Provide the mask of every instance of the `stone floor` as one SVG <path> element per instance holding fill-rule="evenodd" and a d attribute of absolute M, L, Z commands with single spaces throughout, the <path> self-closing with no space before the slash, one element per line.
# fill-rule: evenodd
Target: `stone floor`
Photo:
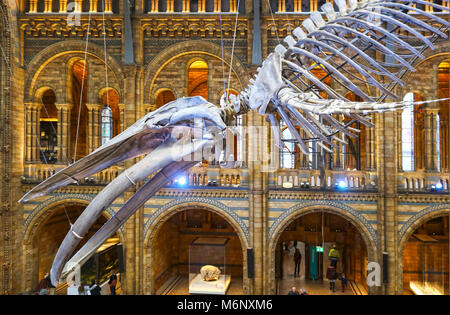
<path fill-rule="evenodd" d="M 165 292 L 166 295 L 188 295 L 189 293 L 189 286 L 188 275 L 182 275 L 184 276 L 179 276 L 174 284 L 175 285 L 172 285 L 170 289 Z M 227 292 L 227 295 L 242 295 L 243 293 L 242 282 L 242 278 L 240 277 L 233 277 L 232 276 L 231 281 L 229 288 Z"/>
<path fill-rule="evenodd" d="M 344 293 L 341 290 L 341 282 L 338 280 L 336 283 L 336 292 L 330 291 L 329 286 L 329 280 L 305 280 L 305 262 L 303 258 L 302 260 L 300 268 L 300 277 L 294 277 L 294 265 L 293 252 L 285 251 L 283 257 L 283 279 L 278 281 L 278 294 L 282 295 L 287 294 L 290 289 L 294 286 L 299 290 L 303 287 L 309 295 L 353 295 L 352 288 L 347 288 Z"/>

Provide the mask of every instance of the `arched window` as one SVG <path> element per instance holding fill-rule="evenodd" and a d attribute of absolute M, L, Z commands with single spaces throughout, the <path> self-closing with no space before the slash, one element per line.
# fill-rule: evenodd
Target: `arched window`
<path fill-rule="evenodd" d="M 72 108 L 70 111 L 70 159 L 78 160 L 83 157 L 88 153 L 87 142 L 87 137 L 88 111 L 86 106 L 87 94 L 87 84 L 88 70 L 84 60 L 75 60 L 74 62 L 70 61 L 69 64 L 71 73 L 70 74 L 70 80 L 69 84 L 72 103 Z"/>
<path fill-rule="evenodd" d="M 199 60 L 195 60 L 189 64 L 188 68 L 187 87 L 188 85 L 187 94 L 189 96 L 201 96 L 208 100 L 208 66 L 206 62 L 201 59 L 197 59 Z"/>
<path fill-rule="evenodd" d="M 280 150 L 280 168 L 286 168 L 291 169 L 295 168 L 295 143 L 293 137 L 289 129 L 282 120 L 280 124 L 281 132 L 281 138 L 283 146 Z"/>
<path fill-rule="evenodd" d="M 163 90 L 159 92 L 158 93 L 156 97 L 156 108 L 158 108 L 170 102 L 175 100 L 175 95 L 169 90 Z"/>
<path fill-rule="evenodd" d="M 401 119 L 402 123 L 402 167 L 403 171 L 414 171 L 414 110 L 413 106 L 408 106 L 403 110 Z M 407 93 L 404 98 L 404 101 L 410 102 L 414 102 L 414 93 Z"/>
<path fill-rule="evenodd" d="M 58 114 L 57 109 L 55 105 L 56 98 L 53 90 L 49 89 L 42 94 L 41 99 L 42 106 L 40 112 L 40 136 L 39 140 L 40 148 L 40 160 L 44 163 L 56 163 L 57 159 L 58 143 L 57 144 Z"/>
<path fill-rule="evenodd" d="M 103 93 L 102 98 L 102 104 L 105 108 L 105 106 L 109 107 L 112 113 L 112 134 L 111 136 L 113 137 L 117 135 L 121 132 L 120 127 L 120 115 L 119 102 L 119 98 L 118 94 L 116 90 L 111 88 L 109 88 Z"/>
<path fill-rule="evenodd" d="M 113 124 L 112 111 L 110 107 L 108 106 L 104 106 L 101 112 L 101 145 L 102 145 L 112 138 L 113 132 Z"/>

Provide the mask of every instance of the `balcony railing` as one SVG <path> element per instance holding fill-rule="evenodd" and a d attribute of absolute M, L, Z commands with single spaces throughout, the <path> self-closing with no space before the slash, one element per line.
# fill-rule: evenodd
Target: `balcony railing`
<path fill-rule="evenodd" d="M 444 173 L 433 173 L 421 171 L 417 172 L 404 172 L 398 174 L 398 191 L 401 192 L 448 192 L 449 188 L 449 175 Z"/>
<path fill-rule="evenodd" d="M 320 170 L 280 170 L 275 173 L 271 185 L 277 188 L 308 189 L 314 190 L 325 189 L 330 190 L 335 189 L 358 190 L 372 190 L 377 188 L 377 182 L 375 172 L 361 171 L 327 170 L 321 175 Z"/>

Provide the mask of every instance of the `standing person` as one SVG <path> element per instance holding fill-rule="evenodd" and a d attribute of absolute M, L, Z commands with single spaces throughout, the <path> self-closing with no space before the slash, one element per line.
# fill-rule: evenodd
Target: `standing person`
<path fill-rule="evenodd" d="M 336 280 L 337 280 L 339 276 L 335 269 L 333 269 L 333 273 L 332 271 L 329 281 L 330 279 L 330 291 L 335 292 L 335 286 Z"/>
<path fill-rule="evenodd" d="M 328 255 L 330 262 L 331 260 L 331 266 L 334 266 L 332 267 L 337 268 L 337 264 L 340 258 L 340 254 L 336 247 L 336 244 L 333 244 L 332 250 L 331 248 Z"/>
<path fill-rule="evenodd" d="M 300 295 L 300 294 L 297 290 L 295 286 L 293 287 L 292 287 L 290 291 L 289 290 L 288 295 Z"/>
<path fill-rule="evenodd" d="M 116 291 L 117 277 L 116 275 L 112 275 L 110 278 L 108 283 L 110 288 L 110 295 L 116 295 Z"/>
<path fill-rule="evenodd" d="M 91 285 L 89 289 L 91 295 L 101 295 L 101 289 L 99 285 L 97 285 L 95 280 L 92 280 Z"/>
<path fill-rule="evenodd" d="M 300 291 L 301 292 L 300 295 L 309 295 L 303 287 Z"/>
<path fill-rule="evenodd" d="M 295 266 L 294 271 L 294 277 L 299 276 L 300 272 L 300 266 L 302 257 L 300 252 L 298 248 L 296 246 L 294 256 L 294 262 Z"/>
<path fill-rule="evenodd" d="M 50 274 L 46 273 L 43 279 L 39 282 L 39 286 L 38 289 L 39 295 L 48 295 L 49 293 L 49 275 Z"/>
<path fill-rule="evenodd" d="M 49 275 L 47 272 L 45 279 L 47 279 L 49 294 L 50 295 L 54 295 L 55 293 L 55 289 L 56 289 L 51 282 L 51 280 Z"/>
<path fill-rule="evenodd" d="M 341 281 L 342 288 L 342 292 L 345 292 L 345 288 L 347 287 L 347 280 L 344 273 L 343 272 L 340 278 L 339 278 Z"/>
<path fill-rule="evenodd" d="M 85 289 L 86 283 L 83 281 L 82 280 L 78 288 L 78 294 L 81 295 L 87 295 L 86 292 L 86 287 Z"/>

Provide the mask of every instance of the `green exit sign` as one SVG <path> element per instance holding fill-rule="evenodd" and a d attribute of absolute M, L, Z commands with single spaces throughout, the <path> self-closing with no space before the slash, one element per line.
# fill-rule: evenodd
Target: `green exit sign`
<path fill-rule="evenodd" d="M 319 246 L 316 246 L 316 252 L 323 252 L 323 247 Z"/>

